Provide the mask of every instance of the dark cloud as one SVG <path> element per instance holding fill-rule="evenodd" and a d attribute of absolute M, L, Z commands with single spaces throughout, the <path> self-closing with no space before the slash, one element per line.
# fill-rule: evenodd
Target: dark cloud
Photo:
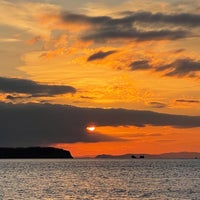
<path fill-rule="evenodd" d="M 26 98 L 30 98 L 33 96 L 24 96 L 12 95 L 8 95 L 7 94 L 6 99 L 11 100 L 17 100 Z"/>
<path fill-rule="evenodd" d="M 185 99 L 177 99 L 176 102 L 183 103 L 200 103 L 200 101 L 199 100 Z"/>
<path fill-rule="evenodd" d="M 80 98 L 85 99 L 94 99 L 96 97 L 84 96 L 80 96 Z"/>
<path fill-rule="evenodd" d="M 159 102 L 151 102 L 149 103 L 152 108 L 163 108 L 167 106 L 166 104 Z"/>
<path fill-rule="evenodd" d="M 112 21 L 112 18 L 108 16 L 99 16 L 91 17 L 83 14 L 79 14 L 67 12 L 62 12 L 61 14 L 61 18 L 64 22 L 79 23 L 94 24 L 92 25 L 104 24 L 108 22 Z"/>
<path fill-rule="evenodd" d="M 111 39 L 132 39 L 138 41 L 157 40 L 174 40 L 186 37 L 188 33 L 186 32 L 188 31 L 176 30 L 173 31 L 169 30 L 165 30 L 145 31 L 140 31 L 134 28 L 128 30 L 124 30 L 120 28 L 115 28 L 115 30 L 112 26 L 112 28 L 106 29 L 102 29 L 95 31 L 97 32 L 93 31 L 92 33 L 88 33 L 83 36 L 82 39 L 85 40 L 92 40 L 99 41 L 99 42 Z"/>
<path fill-rule="evenodd" d="M 179 59 L 169 64 L 162 66 L 159 67 L 155 70 L 158 71 L 165 71 L 165 76 L 170 76 L 183 77 L 187 76 L 192 77 L 197 77 L 196 72 L 200 72 L 200 61 L 195 61 L 191 59 Z"/>
<path fill-rule="evenodd" d="M 112 26 L 121 26 L 128 27 L 134 23 L 136 22 L 149 23 L 154 23 L 158 24 L 159 23 L 172 24 L 186 26 L 200 26 L 200 15 L 196 14 L 185 13 L 173 14 L 152 13 L 150 12 L 124 12 L 122 13 L 126 16 L 122 16 L 121 18 L 113 18 L 109 16 L 89 16 L 82 14 L 76 14 L 67 12 L 63 12 L 61 15 L 61 19 L 65 22 L 78 23 L 84 23 L 99 26 L 97 25 Z"/>
<path fill-rule="evenodd" d="M 81 14 L 75 14 L 67 12 L 63 12 L 61 15 L 61 21 L 68 23 L 83 24 L 88 24 L 91 26 L 91 30 L 86 32 L 82 37 L 83 40 L 87 40 L 104 41 L 110 39 L 133 39 L 138 41 L 151 40 L 173 40 L 187 37 L 191 34 L 189 31 L 188 27 L 200 27 L 200 15 L 194 14 L 185 13 L 175 14 L 168 14 L 145 12 L 125 12 L 123 16 L 117 18 L 113 18 L 109 16 L 89 16 Z M 136 28 L 139 23 L 140 29 Z M 148 26 L 150 28 L 148 31 Z M 146 29 L 146 31 L 143 30 Z"/>
<path fill-rule="evenodd" d="M 93 142 L 106 141 L 111 141 L 120 140 L 120 138 L 111 137 L 98 133 L 87 133 L 86 128 L 87 125 L 93 123 L 99 126 L 143 126 L 147 125 L 160 126 L 169 126 L 185 128 L 192 127 L 200 127 L 200 116 L 187 116 L 181 115 L 163 114 L 154 112 L 120 109 L 83 108 L 62 105 L 42 104 L 12 104 L 0 103 L 0 120 L 1 124 L 0 139 L 0 146 L 20 146 L 43 145 L 47 145 L 57 143 Z"/>
<path fill-rule="evenodd" d="M 178 49 L 175 51 L 173 52 L 176 53 L 180 53 L 185 51 L 185 49 L 181 48 L 183 49 Z"/>
<path fill-rule="evenodd" d="M 161 23 L 178 25 L 185 26 L 189 26 L 193 27 L 196 26 L 200 26 L 200 15 L 196 14 L 187 13 L 171 14 L 154 13 L 148 12 L 128 12 L 124 14 L 128 14 L 123 18 L 123 20 L 131 22 L 135 22 L 152 23 Z"/>
<path fill-rule="evenodd" d="M 140 61 L 135 61 L 130 64 L 131 71 L 132 70 L 146 70 L 151 68 L 150 64 L 149 66 L 149 61 L 147 60 L 138 60 Z"/>
<path fill-rule="evenodd" d="M 68 93 L 75 93 L 76 91 L 76 89 L 75 88 L 71 86 L 59 85 L 50 85 L 40 84 L 34 81 L 25 79 L 14 78 L 10 78 L 0 77 L 0 92 L 5 93 L 20 93 L 30 95 L 25 97 L 31 97 L 50 96 L 51 96 Z M 10 100 L 18 98 L 23 98 L 19 96 L 8 95 L 7 98 L 7 99 L 11 99 Z"/>
<path fill-rule="evenodd" d="M 100 51 L 88 57 L 87 61 L 91 61 L 99 59 L 102 59 L 116 52 L 117 51 L 111 50 L 113 51 L 108 51 L 106 52 Z"/>
<path fill-rule="evenodd" d="M 130 64 L 130 70 L 134 71 L 137 70 L 149 70 L 155 72 L 162 72 L 164 76 L 178 77 L 182 78 L 183 77 L 197 78 L 199 77 L 200 67 L 200 62 L 199 60 L 195 60 L 188 58 L 184 58 L 186 59 L 178 59 L 168 64 L 166 64 L 159 66 L 154 66 L 150 65 L 148 60 L 146 60 L 136 61 Z"/>

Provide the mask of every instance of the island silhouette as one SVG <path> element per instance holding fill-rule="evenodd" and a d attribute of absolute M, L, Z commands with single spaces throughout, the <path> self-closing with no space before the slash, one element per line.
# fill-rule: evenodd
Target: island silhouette
<path fill-rule="evenodd" d="M 153 154 L 130 154 L 114 155 L 104 154 L 98 155 L 94 158 L 102 159 L 100 158 L 107 159 L 105 158 L 114 159 L 131 159 L 129 158 L 136 159 L 145 159 L 143 158 L 152 159 L 191 159 L 195 158 L 196 159 L 200 158 L 200 152 L 168 152 L 170 153 Z"/>
<path fill-rule="evenodd" d="M 61 158 L 66 159 L 73 158 L 70 152 L 70 151 L 65 150 L 57 148 L 51 147 L 23 147 L 14 148 L 0 147 L 0 159 L 19 159 L 17 158 L 26 159 L 35 159 L 40 158 L 44 159 L 49 158 Z"/>

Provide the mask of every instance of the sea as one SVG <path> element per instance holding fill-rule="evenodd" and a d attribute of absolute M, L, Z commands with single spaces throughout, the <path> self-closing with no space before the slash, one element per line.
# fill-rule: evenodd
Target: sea
<path fill-rule="evenodd" d="M 141 199 L 148 200 L 200 200 L 200 159 L 12 159 L 0 159 L 0 200 L 70 200 L 134 200 Z"/>

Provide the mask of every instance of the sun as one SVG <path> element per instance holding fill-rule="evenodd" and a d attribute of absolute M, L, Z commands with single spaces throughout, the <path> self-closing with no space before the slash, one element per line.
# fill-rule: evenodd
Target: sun
<path fill-rule="evenodd" d="M 95 126 L 89 126 L 85 128 L 87 129 L 86 130 L 90 131 L 91 132 L 95 131 Z"/>

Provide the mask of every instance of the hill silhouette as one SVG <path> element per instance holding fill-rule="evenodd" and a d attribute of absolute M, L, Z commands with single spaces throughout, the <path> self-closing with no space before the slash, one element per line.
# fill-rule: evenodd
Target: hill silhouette
<path fill-rule="evenodd" d="M 30 159 L 37 158 L 73 158 L 70 152 L 65 150 L 51 147 L 35 147 L 17 148 L 8 148 L 0 147 L 0 159 L 2 159 L 13 158 L 11 159 L 18 158 Z"/>

